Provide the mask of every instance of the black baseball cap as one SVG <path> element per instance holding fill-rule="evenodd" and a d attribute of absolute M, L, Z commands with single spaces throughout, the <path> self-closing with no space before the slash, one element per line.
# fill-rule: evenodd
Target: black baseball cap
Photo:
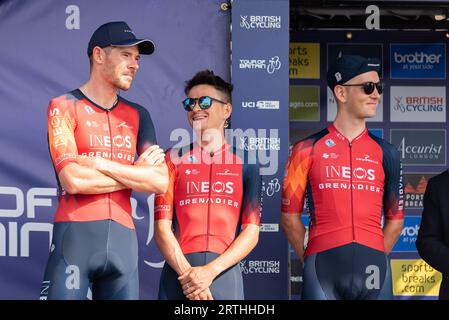
<path fill-rule="evenodd" d="M 114 21 L 113 22 L 109 22 L 102 25 L 94 32 L 89 42 L 87 50 L 88 57 L 92 54 L 94 47 L 98 46 L 102 48 L 109 46 L 125 47 L 129 46 L 138 45 L 139 53 L 148 55 L 153 53 L 155 48 L 154 43 L 148 39 L 137 39 L 131 29 L 125 21 Z"/>
<path fill-rule="evenodd" d="M 380 60 L 377 58 L 367 58 L 357 55 L 343 55 L 337 58 L 332 65 L 329 66 L 327 74 L 327 83 L 329 87 L 333 92 L 335 86 L 340 84 L 344 84 L 351 79 L 359 75 L 371 71 L 380 72 Z"/>

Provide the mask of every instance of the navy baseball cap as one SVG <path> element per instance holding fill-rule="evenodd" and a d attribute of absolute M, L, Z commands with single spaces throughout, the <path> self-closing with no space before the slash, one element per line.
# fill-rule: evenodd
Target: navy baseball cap
<path fill-rule="evenodd" d="M 88 57 L 92 54 L 94 47 L 98 46 L 102 48 L 109 46 L 125 47 L 130 46 L 137 45 L 140 54 L 146 54 L 148 55 L 153 53 L 155 48 L 154 43 L 148 39 L 137 39 L 131 29 L 125 21 L 115 21 L 113 22 L 109 22 L 100 26 L 93 34 L 89 42 L 87 50 Z"/>
<path fill-rule="evenodd" d="M 335 86 L 340 84 L 344 84 L 351 79 L 359 75 L 371 71 L 380 72 L 380 60 L 377 58 L 367 58 L 357 55 L 343 55 L 336 59 L 333 64 L 329 66 L 327 74 L 327 83 L 329 87 L 333 92 Z"/>

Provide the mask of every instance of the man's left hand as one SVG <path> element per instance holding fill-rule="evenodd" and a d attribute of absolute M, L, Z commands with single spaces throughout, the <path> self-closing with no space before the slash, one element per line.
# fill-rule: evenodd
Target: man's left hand
<path fill-rule="evenodd" d="M 193 267 L 187 270 L 185 273 L 178 277 L 182 287 L 184 295 L 189 299 L 191 299 L 196 296 L 210 286 L 216 276 L 208 266 Z"/>

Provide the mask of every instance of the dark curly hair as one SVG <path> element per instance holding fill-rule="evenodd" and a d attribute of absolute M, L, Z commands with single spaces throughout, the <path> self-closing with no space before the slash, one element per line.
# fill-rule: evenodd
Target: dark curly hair
<path fill-rule="evenodd" d="M 213 71 L 208 69 L 197 72 L 192 79 L 186 81 L 185 87 L 184 91 L 187 96 L 188 92 L 195 86 L 204 84 L 212 86 L 217 90 L 223 93 L 227 102 L 232 102 L 232 96 L 233 84 L 229 83 L 224 80 L 219 76 L 215 75 Z"/>

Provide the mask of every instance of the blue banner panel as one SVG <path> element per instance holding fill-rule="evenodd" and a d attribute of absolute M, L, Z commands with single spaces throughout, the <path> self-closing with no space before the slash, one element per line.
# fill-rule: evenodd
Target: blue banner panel
<path fill-rule="evenodd" d="M 406 216 L 404 219 L 403 229 L 401 233 L 400 237 L 395 245 L 392 250 L 392 252 L 416 252 L 416 241 L 421 221 L 421 216 Z"/>
<path fill-rule="evenodd" d="M 446 79 L 446 45 L 443 43 L 434 43 L 430 44 L 422 43 L 417 44 L 393 43 L 390 46 L 391 79 Z"/>
<path fill-rule="evenodd" d="M 288 279 L 287 255 L 288 256 L 286 239 L 279 229 L 281 193 L 281 186 L 284 168 L 288 152 L 288 119 L 289 85 L 288 81 L 289 63 L 289 0 L 235 0 L 232 5 L 232 81 L 234 85 L 233 100 L 232 131 L 239 147 L 257 153 L 261 166 L 261 174 L 263 178 L 263 206 L 261 222 L 261 234 L 258 245 L 243 263 L 246 297 L 250 299 L 287 299 Z M 261 286 L 268 289 L 261 291 Z M 234 130 L 239 127 L 240 133 Z"/>

